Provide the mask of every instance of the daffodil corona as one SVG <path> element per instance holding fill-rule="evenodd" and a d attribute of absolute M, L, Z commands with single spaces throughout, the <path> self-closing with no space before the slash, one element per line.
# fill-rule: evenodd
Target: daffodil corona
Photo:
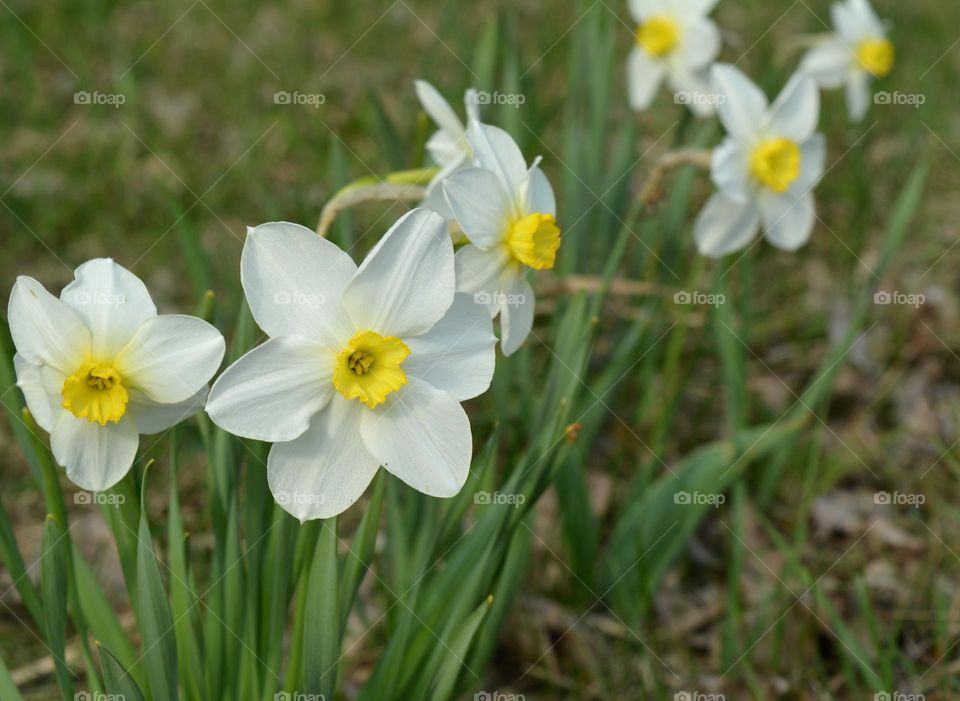
<path fill-rule="evenodd" d="M 826 144 L 821 134 L 815 133 L 819 116 L 819 96 L 813 79 L 800 73 L 793 77 L 773 104 L 769 106 L 763 93 L 740 70 L 728 65 L 717 65 L 713 72 L 715 90 L 725 97 L 718 109 L 729 137 L 713 152 L 711 172 L 718 190 L 707 203 L 695 222 L 695 238 L 700 253 L 717 258 L 747 246 L 762 226 L 766 239 L 776 247 L 794 251 L 808 240 L 816 219 L 812 190 L 823 175 Z"/>
<path fill-rule="evenodd" d="M 194 317 L 173 315 L 159 316 L 146 288 L 136 276 L 109 259 L 96 259 L 77 268 L 74 281 L 64 288 L 58 300 L 30 277 L 20 277 L 14 286 L 9 305 L 10 329 L 18 352 L 14 359 L 18 382 L 37 424 L 51 433 L 51 448 L 58 463 L 66 468 L 69 478 L 81 488 L 98 491 L 110 488 L 126 474 L 133 462 L 139 442 L 138 434 L 160 433 L 202 408 L 208 383 L 219 366 L 226 348 L 222 336 L 212 326 Z"/>
<path fill-rule="evenodd" d="M 709 70 L 720 50 L 720 35 L 716 26 L 708 17 L 718 0 L 689 0 L 679 3 L 674 0 L 631 0 L 629 7 L 637 26 L 635 34 L 635 45 L 629 54 L 627 79 L 630 104 L 637 111 L 647 110 L 665 79 L 675 94 L 675 101 L 686 105 L 695 114 L 702 117 L 709 116 L 715 111 L 716 101 L 709 93 Z"/>
<path fill-rule="evenodd" d="M 471 425 L 460 403 L 487 390 L 494 370 L 496 343 L 489 314 L 468 295 L 456 293 L 453 247 L 442 216 L 419 208 L 399 219 L 358 268 L 348 254 L 300 225 L 273 222 L 249 230 L 241 260 L 241 280 L 253 317 L 270 339 L 232 364 L 214 384 L 206 410 L 216 424 L 236 435 L 274 443 L 268 458 L 268 483 L 277 503 L 299 519 L 327 518 L 343 511 L 358 499 L 381 465 L 416 490 L 445 498 L 456 494 L 466 481 L 472 453 Z"/>
<path fill-rule="evenodd" d="M 561 240 L 561 230 L 557 224 L 555 196 L 549 182 L 539 167 L 539 158 L 529 168 L 518 146 L 505 131 L 474 121 L 466 134 L 475 155 L 474 167 L 463 169 L 444 181 L 443 186 L 450 208 L 469 241 L 456 255 L 458 290 L 471 293 L 476 303 L 488 309 L 491 317 L 501 316 L 501 349 L 506 356 L 514 353 L 531 333 L 535 300 L 532 288 L 524 276 L 527 269 L 544 270 L 554 267 Z"/>
<path fill-rule="evenodd" d="M 812 76 L 821 87 L 829 89 L 845 87 L 848 111 L 853 121 L 861 121 L 868 111 L 871 100 L 870 86 L 874 78 L 882 78 L 889 74 L 895 63 L 895 47 L 886 36 L 886 28 L 867 0 L 845 0 L 831 6 L 831 12 L 834 31 L 806 54 L 801 63 L 801 70 Z"/>

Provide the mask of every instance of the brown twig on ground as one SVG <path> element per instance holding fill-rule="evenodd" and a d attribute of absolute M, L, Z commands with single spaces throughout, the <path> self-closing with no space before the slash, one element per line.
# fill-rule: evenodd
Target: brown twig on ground
<path fill-rule="evenodd" d="M 683 165 L 692 165 L 705 169 L 709 169 L 711 164 L 712 151 L 705 149 L 686 148 L 667 152 L 657 161 L 640 190 L 638 198 L 645 205 L 649 205 L 660 196 L 660 186 L 663 179 L 668 172 Z"/>
<path fill-rule="evenodd" d="M 420 185 L 410 184 L 393 184 L 384 182 L 361 186 L 351 189 L 342 191 L 333 197 L 323 208 L 316 232 L 321 237 L 325 237 L 339 212 L 369 201 L 417 202 L 423 199 L 426 194 L 426 188 Z"/>

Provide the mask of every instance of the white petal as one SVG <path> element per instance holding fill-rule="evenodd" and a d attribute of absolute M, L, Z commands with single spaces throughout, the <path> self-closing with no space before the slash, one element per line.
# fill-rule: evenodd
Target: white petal
<path fill-rule="evenodd" d="M 743 248 L 755 237 L 760 221 L 759 211 L 753 203 L 739 204 L 728 199 L 721 193 L 715 193 L 708 201 L 695 222 L 695 239 L 698 250 L 702 255 L 714 258 L 718 258 Z"/>
<path fill-rule="evenodd" d="M 157 315 L 157 310 L 144 283 L 135 275 L 110 259 L 94 259 L 80 266 L 75 272 L 75 279 L 61 291 L 60 299 L 77 312 L 90 330 L 93 358 L 107 362 L 114 359 L 140 326 L 147 320 Z"/>
<path fill-rule="evenodd" d="M 384 335 L 403 337 L 418 335 L 428 330 L 443 317 L 452 302 L 456 284 L 455 280 L 453 247 L 445 221 L 434 212 L 420 208 L 405 214 L 377 244 L 364 261 L 344 293 L 343 302 L 357 328 L 372 330 Z"/>
<path fill-rule="evenodd" d="M 367 450 L 360 432 L 360 414 L 369 411 L 358 402 L 335 397 L 324 410 L 314 416 L 307 431 L 294 441 L 274 444 L 268 457 L 268 484 L 275 499 L 282 508 L 301 520 L 332 517 L 346 510 L 362 495 L 379 468 L 380 461 Z"/>
<path fill-rule="evenodd" d="M 145 435 L 152 435 L 164 432 L 198 413 L 203 408 L 209 389 L 205 386 L 194 395 L 181 402 L 168 404 L 156 402 L 150 399 L 144 394 L 134 389 L 128 390 L 129 398 L 127 406 L 127 411 L 135 423 L 138 433 Z"/>
<path fill-rule="evenodd" d="M 408 384 L 388 397 L 387 401 L 375 410 L 362 412 L 361 431 L 368 450 L 375 455 L 387 470 L 418 491 L 435 497 L 449 497 L 458 493 L 466 481 L 472 456 L 472 439 L 469 421 L 463 409 L 453 396 L 411 377 Z"/>
<path fill-rule="evenodd" d="M 636 23 L 640 24 L 648 17 L 655 13 L 659 5 L 655 0 L 628 0 L 628 8 L 632 18 Z"/>
<path fill-rule="evenodd" d="M 808 241 L 815 223 L 815 206 L 812 193 L 797 197 L 792 191 L 780 195 L 765 192 L 759 201 L 762 213 L 765 238 L 776 247 L 789 251 L 795 251 Z"/>
<path fill-rule="evenodd" d="M 461 165 L 469 160 L 467 153 L 463 147 L 466 143 L 451 137 L 446 131 L 436 131 L 429 139 L 425 145 L 435 163 L 446 168 L 455 162 Z"/>
<path fill-rule="evenodd" d="M 82 488 L 97 492 L 108 489 L 122 479 L 131 467 L 137 451 L 139 439 L 135 422 L 126 416 L 117 423 L 108 423 L 104 426 L 76 416 L 65 410 L 59 415 L 51 435 L 51 449 L 58 463 L 65 468 L 70 480 Z"/>
<path fill-rule="evenodd" d="M 497 340 L 493 333 L 492 322 L 486 305 L 477 303 L 472 294 L 458 293 L 445 317 L 425 334 L 404 340 L 412 353 L 402 366 L 408 375 L 421 379 L 436 388 L 449 393 L 460 402 L 480 395 L 488 389 L 493 376 L 495 365 L 495 345 Z"/>
<path fill-rule="evenodd" d="M 464 101 L 467 118 L 469 123 L 476 121 L 480 121 L 479 94 L 475 88 L 470 88 L 465 93 Z"/>
<path fill-rule="evenodd" d="M 498 248 L 487 251 L 468 244 L 457 251 L 455 258 L 457 283 L 457 291 L 471 293 L 475 302 L 487 306 L 491 317 L 499 312 L 500 279 L 510 264 L 510 255 L 504 248 Z"/>
<path fill-rule="evenodd" d="M 663 62 L 653 58 L 645 51 L 639 47 L 635 47 L 629 52 L 627 68 L 627 81 L 629 104 L 636 111 L 644 111 L 650 106 L 661 84 L 666 73 L 666 68 Z"/>
<path fill-rule="evenodd" d="M 728 137 L 720 146 L 714 149 L 711 161 L 711 176 L 720 191 L 730 200 L 740 203 L 745 203 L 752 197 L 753 191 L 750 175 L 750 154 L 736 138 Z"/>
<path fill-rule="evenodd" d="M 721 36 L 716 24 L 708 19 L 696 19 L 688 24 L 684 29 L 680 45 L 676 51 L 678 59 L 687 70 L 706 68 L 715 61 L 720 50 L 721 44 Z"/>
<path fill-rule="evenodd" d="M 862 121 L 869 109 L 871 97 L 870 85 L 871 79 L 870 75 L 864 71 L 852 71 L 849 77 L 846 89 L 846 96 L 848 111 L 851 121 L 856 122 Z"/>
<path fill-rule="evenodd" d="M 29 362 L 18 353 L 14 355 L 14 365 L 18 386 L 24 394 L 27 407 L 38 425 L 48 432 L 52 431 L 57 418 L 62 411 L 62 388 L 66 378 L 64 374 L 49 365 L 37 365 Z"/>
<path fill-rule="evenodd" d="M 815 81 L 808 75 L 796 72 L 773 103 L 769 116 L 769 135 L 786 138 L 798 143 L 807 139 L 815 132 L 819 120 L 820 104 L 819 94 Z"/>
<path fill-rule="evenodd" d="M 506 190 L 513 195 L 517 194 L 527 174 L 527 164 L 517 144 L 507 132 L 499 128 L 474 121 L 468 129 L 467 138 L 474 151 L 476 164 L 494 172 L 504 185 Z"/>
<path fill-rule="evenodd" d="M 801 154 L 801 164 L 800 173 L 796 181 L 791 188 L 795 193 L 804 194 L 816 186 L 820 181 L 824 174 L 826 155 L 826 143 L 825 136 L 818 132 L 804 142 L 800 144 Z"/>
<path fill-rule="evenodd" d="M 268 223 L 248 230 L 241 261 L 241 280 L 250 309 L 259 327 L 271 337 L 298 335 L 314 339 L 331 347 L 341 347 L 353 336 L 354 329 L 340 303 L 343 291 L 356 272 L 356 266 L 350 256 L 335 245 L 302 226 L 286 223 Z"/>
<path fill-rule="evenodd" d="M 225 351 L 225 342 L 218 330 L 199 318 L 182 315 L 164 315 L 147 320 L 117 357 L 114 366 L 126 383 L 142 392 L 155 401 L 163 403 L 176 403 L 191 397 L 209 382 L 220 365 Z"/>
<path fill-rule="evenodd" d="M 523 199 L 526 212 L 536 212 L 556 216 L 557 211 L 555 194 L 549 181 L 544 173 L 537 165 L 529 170 L 528 177 L 523 189 Z"/>
<path fill-rule="evenodd" d="M 821 87 L 829 89 L 840 88 L 846 81 L 853 57 L 851 49 L 845 44 L 834 37 L 830 37 L 809 50 L 802 59 L 800 66 L 800 70 L 812 76 Z"/>
<path fill-rule="evenodd" d="M 532 288 L 522 275 L 506 275 L 502 281 L 500 302 L 501 318 L 501 350 L 505 356 L 510 356 L 520 348 L 532 331 L 535 307 L 535 297 Z"/>
<path fill-rule="evenodd" d="M 866 0 L 847 0 L 847 2 L 834 3 L 831 7 L 831 12 L 833 23 L 838 35 L 848 44 L 855 45 L 865 38 L 881 36 L 884 34 L 884 26 Z"/>
<path fill-rule="evenodd" d="M 693 114 L 699 118 L 711 117 L 715 112 L 720 98 L 712 91 L 707 70 L 692 70 L 684 68 L 682 69 L 674 69 L 669 76 L 669 82 L 674 93 L 674 101 L 685 105 Z"/>
<path fill-rule="evenodd" d="M 295 336 L 273 338 L 247 353 L 223 372 L 213 386 L 205 411 L 217 425 L 235 435 L 270 442 L 292 441 L 306 431 L 312 417 L 326 405 L 335 390 L 332 381 L 336 353 L 311 340 Z"/>
<path fill-rule="evenodd" d="M 416 80 L 415 85 L 415 90 L 418 98 L 425 111 L 438 126 L 454 141 L 458 140 L 465 134 L 465 127 L 452 108 L 435 87 L 423 80 Z"/>
<path fill-rule="evenodd" d="M 90 355 L 90 331 L 76 312 L 44 289 L 42 285 L 32 278 L 21 276 L 17 280 L 11 293 L 8 309 L 8 321 L 13 341 L 18 353 L 26 360 L 37 365 L 45 364 L 50 365 L 65 375 L 72 375 Z"/>
<path fill-rule="evenodd" d="M 750 146 L 754 144 L 768 106 L 767 100 L 760 88 L 737 68 L 729 64 L 715 64 L 711 73 L 714 91 L 723 97 L 718 106 L 719 118 L 728 132 Z"/>
<path fill-rule="evenodd" d="M 481 168 L 466 168 L 457 172 L 443 182 L 443 189 L 449 206 L 461 228 L 475 245 L 488 248 L 498 245 L 503 239 L 514 211 L 512 203 L 499 180 L 492 171 Z"/>

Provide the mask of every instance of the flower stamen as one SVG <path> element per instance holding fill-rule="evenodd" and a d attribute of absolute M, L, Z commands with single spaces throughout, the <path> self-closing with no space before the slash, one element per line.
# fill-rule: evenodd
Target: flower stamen
<path fill-rule="evenodd" d="M 65 380 L 62 389 L 62 406 L 79 418 L 85 418 L 92 422 L 96 422 L 103 426 L 110 422 L 119 422 L 126 412 L 128 393 L 122 382 L 120 374 L 110 366 L 87 361 L 72 375 Z"/>
<path fill-rule="evenodd" d="M 671 52 L 679 42 L 680 32 L 678 25 L 674 20 L 664 17 L 652 17 L 636 29 L 636 43 L 654 57 L 661 57 Z"/>
<path fill-rule="evenodd" d="M 752 175 L 762 183 L 776 192 L 783 193 L 787 191 L 792 183 L 800 176 L 801 152 L 799 146 L 793 141 L 783 138 L 775 138 L 763 142 L 751 153 L 750 166 Z"/>
<path fill-rule="evenodd" d="M 506 245 L 513 257 L 519 262 L 537 270 L 550 269 L 554 267 L 557 252 L 560 246 L 561 230 L 557 227 L 555 218 L 552 214 L 534 213 L 513 222 L 510 226 L 505 239 Z"/>
<path fill-rule="evenodd" d="M 383 403 L 388 395 L 407 383 L 407 377 L 401 366 L 410 353 L 410 349 L 399 338 L 382 336 L 372 331 L 363 331 L 356 334 L 337 356 L 333 379 L 334 385 L 343 397 L 349 400 L 357 399 L 372 409 Z"/>
<path fill-rule="evenodd" d="M 884 77 L 892 70 L 895 58 L 895 49 L 893 43 L 885 38 L 876 38 L 862 41 L 857 48 L 856 54 L 862 68 L 878 78 Z"/>

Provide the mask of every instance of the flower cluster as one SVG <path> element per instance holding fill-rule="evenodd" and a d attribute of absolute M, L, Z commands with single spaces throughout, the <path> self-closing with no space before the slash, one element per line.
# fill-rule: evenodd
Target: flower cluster
<path fill-rule="evenodd" d="M 651 104 L 660 83 L 666 76 L 679 102 L 686 105 L 698 116 L 710 116 L 715 108 L 728 136 L 712 153 L 711 174 L 718 191 L 710 199 L 696 220 L 694 237 L 700 254 L 717 258 L 748 246 L 762 227 L 765 239 L 778 248 L 793 252 L 807 242 L 815 225 L 816 213 L 812 192 L 824 174 L 826 146 L 824 137 L 816 131 L 819 120 L 819 87 L 828 88 L 846 87 L 848 108 L 852 119 L 860 121 L 869 107 L 869 81 L 887 75 L 893 67 L 894 46 L 886 37 L 886 29 L 866 0 L 846 0 L 831 7 L 835 33 L 820 41 L 809 51 L 772 106 L 762 91 L 734 66 L 715 62 L 720 50 L 720 35 L 709 16 L 718 0 L 630 0 L 630 11 L 637 23 L 636 44 L 628 59 L 629 102 L 634 109 L 644 110 Z"/>
<path fill-rule="evenodd" d="M 381 466 L 418 491 L 443 498 L 458 493 L 468 478 L 473 444 L 470 423 L 461 403 L 485 392 L 493 379 L 496 341 L 492 321 L 499 316 L 501 353 L 513 355 L 533 332 L 535 296 L 527 274 L 554 268 L 562 240 L 554 192 L 536 157 L 531 164 L 508 132 L 480 121 L 478 92 L 465 93 L 465 122 L 431 84 L 417 80 L 416 95 L 438 128 L 425 145 L 435 163 L 420 206 L 397 220 L 359 266 L 339 247 L 297 224 L 269 223 L 248 230 L 241 261 L 241 282 L 253 318 L 269 339 L 229 366 L 206 392 L 224 356 L 224 339 L 211 324 L 190 316 L 160 316 L 141 280 L 111 260 L 97 259 L 82 265 L 57 299 L 30 277 L 18 278 L 9 301 L 9 324 L 17 352 L 14 360 L 18 383 L 37 424 L 51 434 L 52 453 L 76 484 L 93 491 L 106 490 L 123 478 L 135 460 L 140 434 L 161 433 L 204 407 L 215 424 L 236 436 L 270 442 L 268 482 L 277 502 L 299 519 L 326 518 L 342 512 L 358 499 Z M 716 62 L 721 48 L 720 32 L 709 17 L 718 0 L 630 0 L 629 8 L 637 24 L 636 41 L 628 60 L 629 104 L 646 110 L 664 79 L 697 116 L 717 114 L 728 136 L 711 154 L 711 177 L 717 189 L 696 219 L 694 237 L 699 253 L 716 258 L 747 247 L 760 229 L 775 247 L 792 251 L 808 242 L 816 217 L 812 191 L 824 175 L 825 139 L 817 130 L 820 107 L 818 87 L 846 87 L 850 114 L 860 120 L 866 110 L 869 82 L 890 72 L 895 51 L 867 0 L 847 0 L 832 7 L 836 34 L 814 46 L 773 103 L 735 66 Z"/>

